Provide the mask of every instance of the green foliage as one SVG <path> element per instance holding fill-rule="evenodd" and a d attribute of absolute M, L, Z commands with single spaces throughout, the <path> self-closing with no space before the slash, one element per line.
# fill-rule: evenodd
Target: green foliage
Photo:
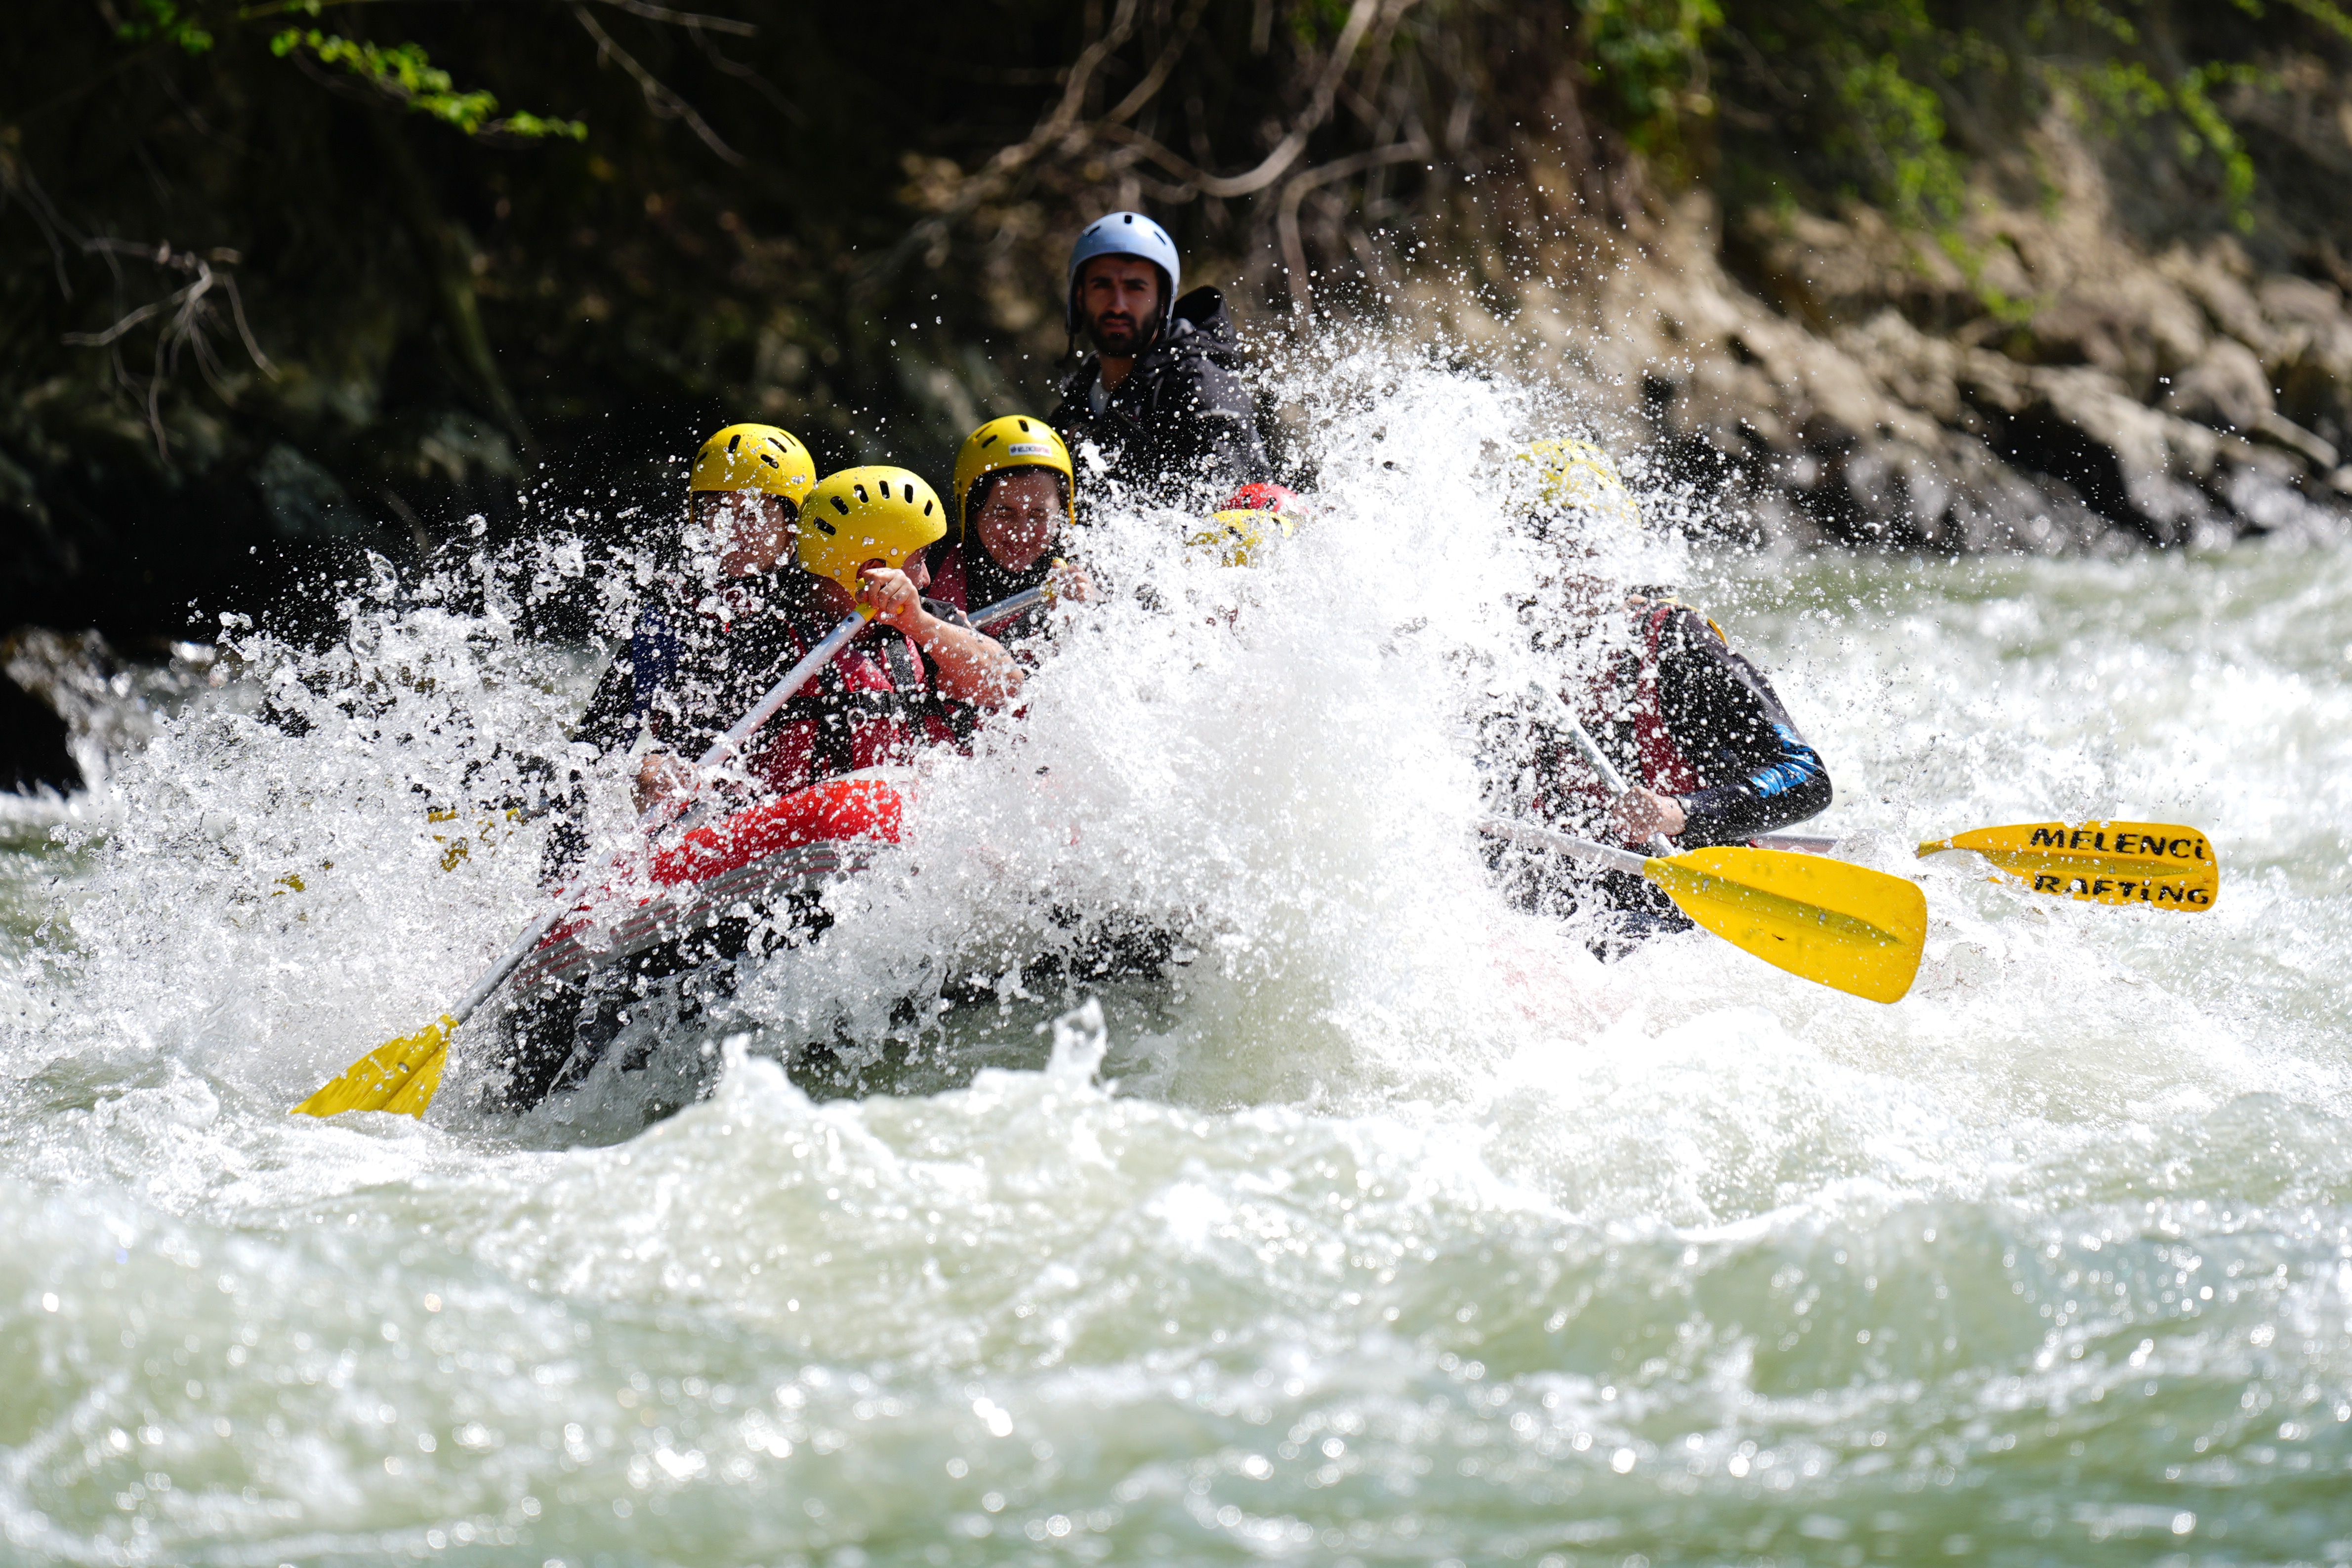
<path fill-rule="evenodd" d="M 325 34 L 317 29 L 287 29 L 278 32 L 270 41 L 271 53 L 281 58 L 305 48 L 325 65 L 338 67 L 423 113 L 473 135 L 487 131 L 524 137 L 560 137 L 584 140 L 584 122 L 544 118 L 523 111 L 499 121 L 497 97 L 486 90 L 457 91 L 450 73 L 433 66 L 425 50 L 413 42 L 386 46 Z"/>
<path fill-rule="evenodd" d="M 1841 138 L 1849 153 L 1877 172 L 1873 193 L 1901 221 L 1942 231 L 1958 221 L 1966 205 L 1966 171 L 1948 142 L 1942 100 L 1935 89 L 1906 75 L 1898 58 L 1891 52 L 1870 57 L 1850 50 L 1835 69 L 1840 100 L 1847 112 Z"/>
<path fill-rule="evenodd" d="M 1725 0 L 1726 18 L 1709 43 L 1719 96 L 1735 117 L 1776 124 L 1770 143 L 1735 143 L 1736 166 L 1724 171 L 1737 195 L 1756 201 L 1790 184 L 1813 197 L 1858 197 L 1946 240 L 1964 213 L 1971 168 L 2057 104 L 2074 104 L 2104 118 L 2112 132 L 2157 135 L 2158 154 L 2214 178 L 2232 223 L 2251 230 L 2263 172 L 2233 116 L 2246 91 L 2277 87 L 2276 59 L 2294 48 L 2336 52 L 2352 40 L 2352 19 L 2336 0 L 2238 0 L 2221 5 L 2142 0 Z"/>
<path fill-rule="evenodd" d="M 2242 140 L 2213 101 L 2213 89 L 2232 85 L 2266 89 L 2277 85 L 2273 73 L 2245 63 L 2216 62 L 2191 68 L 2168 82 L 2158 78 L 2142 62 L 2110 60 L 2071 70 L 2058 65 L 2046 68 L 2053 82 L 2075 87 L 2090 106 L 2118 125 L 2137 126 L 2169 115 L 2177 118 L 2173 145 L 2184 163 L 2196 163 L 2209 152 L 2221 164 L 2232 222 L 2242 232 L 2254 226 L 2251 205 L 2257 183 L 2257 169 Z"/>
<path fill-rule="evenodd" d="M 214 36 L 172 0 L 140 0 L 139 7 L 142 16 L 121 26 L 116 36 L 130 43 L 161 39 L 174 45 L 190 56 L 200 55 L 214 47 Z"/>
<path fill-rule="evenodd" d="M 2328 0 L 2286 0 L 2291 6 L 2342 38 L 2352 41 L 2352 16 Z"/>
<path fill-rule="evenodd" d="M 1589 76 L 1599 89 L 1602 110 L 1635 147 L 1654 154 L 1678 147 L 1685 116 L 1710 116 L 1714 108 L 1706 90 L 1706 48 L 1710 35 L 1724 20 L 1717 0 L 1581 0 L 1583 31 L 1590 56 Z"/>

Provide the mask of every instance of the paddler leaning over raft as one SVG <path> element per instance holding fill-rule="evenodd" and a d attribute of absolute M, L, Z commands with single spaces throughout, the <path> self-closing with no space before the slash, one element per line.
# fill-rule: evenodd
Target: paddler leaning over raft
<path fill-rule="evenodd" d="M 1520 456 L 1515 479 L 1532 493 L 1525 525 L 1557 573 L 1522 609 L 1538 650 L 1558 662 L 1548 691 L 1511 694 L 1482 724 L 1492 810 L 1589 837 L 1645 849 L 1661 838 L 1681 849 L 1739 843 L 1821 814 L 1833 798 L 1830 776 L 1760 669 L 1730 648 L 1719 626 L 1663 588 L 1632 587 L 1608 580 L 1599 562 L 1601 542 L 1639 528 L 1638 510 L 1607 454 L 1586 441 L 1545 441 Z M 1601 916 L 1595 949 L 1607 956 L 1652 933 L 1687 929 L 1691 923 L 1652 884 L 1624 872 L 1592 873 L 1549 855 L 1496 843 L 1488 851 L 1516 902 L 1556 915 L 1596 908 Z M 1574 743 L 1570 723 L 1580 722 L 1627 787 L 1615 800 Z"/>
<path fill-rule="evenodd" d="M 892 468 L 849 468 L 818 482 L 807 447 L 782 429 L 751 424 L 722 428 L 700 448 L 689 479 L 688 513 L 675 581 L 638 618 L 627 647 L 604 674 L 573 737 L 574 786 L 600 757 L 630 756 L 632 803 L 637 812 L 696 791 L 735 809 L 858 770 L 907 763 L 927 746 L 957 742 L 959 709 L 997 710 L 1018 696 L 1022 674 L 999 643 L 971 629 L 956 608 L 921 596 L 929 576 L 920 553 L 945 528 L 944 506 L 917 475 Z M 586 1076 L 625 1023 L 627 1005 L 651 981 L 742 954 L 755 937 L 778 946 L 821 933 L 824 912 L 814 899 L 796 895 L 792 907 L 728 921 L 596 973 L 586 988 L 558 987 L 510 1003 L 504 1060 L 507 1105 L 522 1110 Z M 814 645 L 859 605 L 871 606 L 876 626 L 845 649 L 747 742 L 725 778 L 697 780 L 685 759 L 699 755 Z M 819 535 L 799 542 L 803 512 L 845 525 L 827 538 L 892 538 L 908 571 L 875 560 L 863 565 L 857 595 L 811 567 Z M 549 880 L 559 880 L 583 857 L 584 837 L 571 825 L 551 838 Z"/>

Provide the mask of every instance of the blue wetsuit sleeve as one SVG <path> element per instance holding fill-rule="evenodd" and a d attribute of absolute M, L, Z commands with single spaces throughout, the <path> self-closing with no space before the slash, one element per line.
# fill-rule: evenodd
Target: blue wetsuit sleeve
<path fill-rule="evenodd" d="M 605 670 L 572 739 L 593 746 L 600 755 L 629 749 L 654 710 L 656 697 L 676 681 L 679 658 L 679 642 L 657 610 L 642 616 L 626 647 Z"/>
<path fill-rule="evenodd" d="M 1831 805 L 1834 792 L 1823 761 L 1796 726 L 1768 680 L 1748 659 L 1729 650 L 1695 611 L 1678 612 L 1661 639 L 1660 701 L 1667 725 L 1701 774 L 1702 787 L 1677 797 L 1688 821 L 1676 841 L 1685 847 L 1739 842 L 1816 816 Z"/>

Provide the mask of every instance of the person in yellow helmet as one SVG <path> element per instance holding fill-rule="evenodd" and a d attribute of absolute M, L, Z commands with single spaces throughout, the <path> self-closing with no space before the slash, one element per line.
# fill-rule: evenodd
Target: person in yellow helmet
<path fill-rule="evenodd" d="M 582 733 L 592 746 L 640 752 L 632 773 L 639 811 L 691 786 L 726 812 L 860 770 L 908 763 L 927 747 L 958 740 L 947 704 L 993 709 L 1017 697 L 1022 675 L 1003 648 L 923 595 L 922 552 L 945 532 L 945 507 L 926 482 L 901 468 L 866 467 L 843 470 L 800 489 L 781 547 L 775 510 L 723 501 L 706 510 L 719 524 L 688 545 L 707 564 L 686 574 L 679 591 L 647 611 L 629 649 L 606 675 Z M 591 978 L 514 1002 L 503 1019 L 494 1102 L 519 1111 L 578 1081 L 601 1060 L 649 984 L 691 972 L 711 971 L 695 984 L 723 993 L 733 985 L 731 965 L 745 953 L 815 940 L 829 921 L 819 898 L 804 889 L 667 940 Z M 863 608 L 874 622 L 743 742 L 722 776 L 695 779 L 683 759 L 700 755 L 847 616 Z"/>
<path fill-rule="evenodd" d="M 1057 596 L 1084 601 L 1093 590 L 1084 572 L 1057 559 L 1066 550 L 1077 485 L 1068 448 L 1050 425 L 1032 416 L 1009 416 L 988 421 L 963 442 L 955 465 L 950 532 L 930 553 L 931 595 L 970 615 L 1028 590 L 1053 583 Z M 1045 630 L 1043 603 L 992 631 L 1009 642 L 1026 639 Z"/>
<path fill-rule="evenodd" d="M 951 607 L 923 596 L 929 577 L 921 552 L 944 534 L 946 508 L 928 484 L 906 469 L 879 466 L 845 469 L 825 478 L 811 494 L 797 552 L 797 570 L 780 574 L 772 629 L 773 662 L 749 689 L 744 707 L 851 613 L 868 608 L 876 627 L 844 649 L 746 745 L 743 768 L 771 792 L 785 793 L 844 773 L 908 762 L 923 747 L 957 740 L 948 705 L 994 710 L 1018 696 L 1022 675 L 1001 644 L 970 627 Z M 721 732 L 736 717 L 730 713 L 712 732 Z"/>
<path fill-rule="evenodd" d="M 703 705 L 730 659 L 737 622 L 756 615 L 766 600 L 761 585 L 793 549 L 800 506 L 817 481 L 814 456 L 795 436 L 772 426 L 739 423 L 720 429 L 701 444 L 688 474 L 686 518 L 674 577 L 640 612 L 625 650 L 608 667 L 572 735 L 576 781 L 597 758 L 642 749 L 635 791 L 641 809 L 674 763 L 671 731 L 687 712 Z M 575 830 L 558 833 L 551 844 L 554 870 L 575 860 L 584 846 Z"/>
<path fill-rule="evenodd" d="M 945 507 L 926 483 L 907 470 L 876 466 L 843 470 L 813 486 L 789 538 L 796 542 L 794 558 L 783 563 L 756 530 L 739 531 L 718 548 L 728 584 L 697 602 L 672 663 L 659 668 L 664 689 L 646 709 L 646 730 L 654 745 L 638 762 L 635 802 L 640 811 L 693 784 L 686 763 L 732 725 L 778 678 L 848 614 L 867 607 L 877 627 L 849 647 L 744 748 L 740 768 L 763 792 L 781 795 L 842 773 L 907 761 L 924 745 L 958 739 L 944 705 L 993 709 L 1018 692 L 1020 676 L 998 643 L 971 629 L 952 607 L 923 597 L 929 578 L 921 552 L 945 530 Z M 737 561 L 760 563 L 758 574 L 732 569 Z M 870 545 L 871 560 L 839 557 Z"/>

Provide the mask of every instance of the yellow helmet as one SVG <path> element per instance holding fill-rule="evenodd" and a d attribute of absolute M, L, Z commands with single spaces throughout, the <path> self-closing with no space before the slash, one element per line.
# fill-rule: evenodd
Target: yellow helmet
<path fill-rule="evenodd" d="M 857 573 L 865 563 L 878 558 L 890 567 L 903 569 L 909 557 L 943 538 L 946 511 L 932 488 L 912 472 L 895 467 L 871 466 L 841 470 L 826 477 L 811 490 L 802 510 L 796 544 L 798 562 L 808 572 L 835 580 L 855 594 L 859 586 Z"/>
<path fill-rule="evenodd" d="M 1063 437 L 1041 419 L 1013 415 L 989 421 L 969 436 L 958 454 L 953 479 L 955 500 L 955 536 L 959 542 L 966 537 L 971 497 L 980 481 L 997 472 L 1025 466 L 1047 468 L 1063 477 L 1065 505 L 1075 505 L 1076 474 Z"/>
<path fill-rule="evenodd" d="M 1538 442 L 1517 457 L 1519 461 L 1532 466 L 1536 508 L 1546 512 L 1584 512 L 1598 520 L 1639 525 L 1639 509 L 1607 452 L 1595 444 L 1572 437 Z"/>
<path fill-rule="evenodd" d="M 1206 530 L 1187 538 L 1184 543 L 1195 552 L 1214 557 L 1223 566 L 1248 567 L 1275 540 L 1293 536 L 1298 523 L 1293 516 L 1283 511 L 1248 508 L 1219 510 L 1209 519 Z"/>
<path fill-rule="evenodd" d="M 809 449 L 794 437 L 778 427 L 759 424 L 740 424 L 722 428 L 706 441 L 698 454 L 689 479 L 689 491 L 757 491 L 777 496 L 800 507 L 816 481 L 816 469 Z"/>

